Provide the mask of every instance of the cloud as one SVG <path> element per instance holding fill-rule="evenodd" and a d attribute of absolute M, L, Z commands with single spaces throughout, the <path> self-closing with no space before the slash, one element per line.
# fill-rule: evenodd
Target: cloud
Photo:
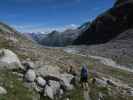
<path fill-rule="evenodd" d="M 80 25 L 71 24 L 69 25 L 60 26 L 54 27 L 47 27 L 40 25 L 11 25 L 19 31 L 22 32 L 41 32 L 48 33 L 54 30 L 60 31 L 61 32 L 67 29 L 75 29 Z"/>

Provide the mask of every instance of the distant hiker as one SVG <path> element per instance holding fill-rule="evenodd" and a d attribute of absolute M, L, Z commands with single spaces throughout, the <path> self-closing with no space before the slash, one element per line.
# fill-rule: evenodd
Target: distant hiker
<path fill-rule="evenodd" d="M 88 89 L 88 70 L 87 65 L 84 64 L 81 70 L 81 85 L 83 88 L 84 89 Z"/>
<path fill-rule="evenodd" d="M 74 77 L 76 74 L 76 72 L 73 66 L 71 65 L 69 68 L 68 73 L 72 74 Z"/>
<path fill-rule="evenodd" d="M 75 68 L 71 65 L 69 69 L 68 73 L 73 75 L 73 77 L 70 83 L 74 85 L 75 86 L 77 86 L 76 79 L 77 81 L 77 76 Z"/>
<path fill-rule="evenodd" d="M 91 80 L 92 84 L 95 84 L 96 82 L 96 78 L 92 78 Z"/>
<path fill-rule="evenodd" d="M 4 50 L 1 50 L 0 53 L 0 57 L 3 57 L 5 54 Z"/>
<path fill-rule="evenodd" d="M 74 71 L 72 64 L 69 69 L 69 73 L 73 73 L 73 69 Z"/>

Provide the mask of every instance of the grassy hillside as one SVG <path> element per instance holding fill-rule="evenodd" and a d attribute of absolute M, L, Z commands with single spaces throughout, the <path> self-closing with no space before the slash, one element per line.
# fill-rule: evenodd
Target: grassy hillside
<path fill-rule="evenodd" d="M 22 80 L 19 80 L 19 77 L 11 72 L 11 71 L 4 70 L 0 70 L 0 83 L 4 85 L 2 86 L 5 87 L 8 93 L 6 95 L 0 96 L 0 100 L 33 100 L 33 97 L 34 98 L 38 98 L 38 96 L 31 88 L 31 90 L 25 87 L 24 86 Z M 34 100 L 38 100 L 39 99 L 34 99 Z"/>

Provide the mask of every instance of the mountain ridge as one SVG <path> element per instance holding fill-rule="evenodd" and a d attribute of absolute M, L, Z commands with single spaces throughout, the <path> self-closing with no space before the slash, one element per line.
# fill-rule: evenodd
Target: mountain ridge
<path fill-rule="evenodd" d="M 88 45 L 94 44 L 98 44 L 105 43 L 116 37 L 124 31 L 133 27 L 132 19 L 133 15 L 132 13 L 133 9 L 133 2 L 123 2 L 122 1 L 122 5 L 120 5 L 119 4 L 121 3 L 121 2 L 119 3 L 117 4 L 117 3 L 111 8 L 97 17 L 91 24 L 89 28 L 84 32 L 75 40 L 73 44 L 90 44 Z M 130 1 L 132 0 L 127 0 Z M 116 6 L 118 5 L 119 5 L 119 6 Z"/>
<path fill-rule="evenodd" d="M 67 29 L 62 32 L 61 32 L 54 30 L 50 33 L 44 34 L 37 34 L 35 33 L 31 34 L 27 33 L 32 39 L 36 41 L 40 44 L 46 46 L 50 46 L 61 47 L 65 46 L 72 45 L 73 41 L 83 32 L 89 27 L 90 23 L 89 21 L 83 24 L 79 27 L 75 29 Z"/>

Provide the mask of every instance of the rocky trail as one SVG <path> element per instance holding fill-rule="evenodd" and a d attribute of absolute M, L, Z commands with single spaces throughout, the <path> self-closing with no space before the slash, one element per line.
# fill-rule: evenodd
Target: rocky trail
<path fill-rule="evenodd" d="M 119 69 L 124 70 L 130 72 L 132 72 L 133 74 L 133 69 L 128 68 L 124 66 L 118 64 L 114 61 L 112 59 L 98 56 L 90 55 L 85 55 L 78 53 L 79 52 L 74 49 L 68 48 L 63 50 L 65 51 L 65 52 L 77 55 L 85 57 L 87 57 L 97 60 L 101 61 L 99 62 L 101 63 L 108 66 Z"/>
<path fill-rule="evenodd" d="M 117 68 L 123 70 L 130 72 L 132 72 L 133 74 L 133 69 L 126 68 L 126 67 L 118 64 L 114 61 L 111 59 L 103 57 L 98 56 L 94 56 L 90 55 L 89 57 L 93 58 L 94 59 L 99 60 L 102 64 L 113 67 L 113 68 Z"/>

